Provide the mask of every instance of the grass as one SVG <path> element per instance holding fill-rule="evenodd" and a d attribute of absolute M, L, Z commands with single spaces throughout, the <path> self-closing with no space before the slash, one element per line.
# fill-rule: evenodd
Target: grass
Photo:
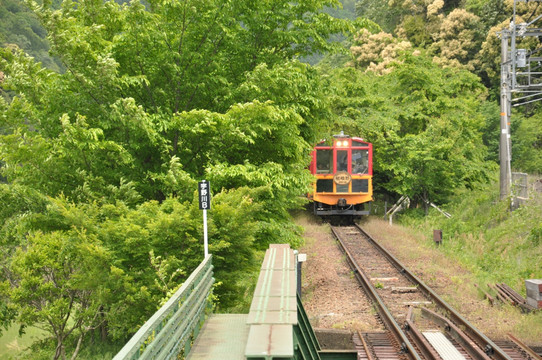
<path fill-rule="evenodd" d="M 443 229 L 443 245 L 440 250 L 469 268 L 476 276 L 480 283 L 505 282 L 519 292 L 525 295 L 524 283 L 525 279 L 542 278 L 542 242 L 538 232 L 542 227 L 542 193 L 531 193 L 531 200 L 521 207 L 513 212 L 509 212 L 507 202 L 497 202 L 498 194 L 496 185 L 476 191 L 467 191 L 454 203 L 447 210 L 453 215 L 450 220 L 433 211 L 428 217 L 421 220 L 413 217 L 407 219 L 406 223 L 412 226 L 425 234 L 431 234 L 432 229 Z M 431 243 L 431 237 L 426 235 L 426 243 Z"/>
<path fill-rule="evenodd" d="M 41 343 L 39 347 L 30 348 L 31 345 L 47 337 L 47 333 L 40 329 L 35 327 L 27 327 L 23 336 L 18 335 L 19 328 L 18 325 L 13 325 L 3 332 L 0 338 L 0 359 L 5 360 L 14 360 L 25 359 L 42 360 L 51 359 L 51 354 L 54 353 L 54 344 L 50 343 Z M 76 359 L 89 360 L 111 360 L 124 344 L 95 341 L 89 334 L 85 341 L 85 345 Z M 67 343 L 69 357 L 74 349 L 70 347 L 72 343 Z"/>
<path fill-rule="evenodd" d="M 40 329 L 33 327 L 26 328 L 26 332 L 23 336 L 19 336 L 19 327 L 16 325 L 12 325 L 8 330 L 3 332 L 0 338 L 0 358 L 8 360 L 11 359 L 16 359 L 23 354 L 24 351 L 37 340 L 43 339 L 45 336 L 45 332 Z"/>

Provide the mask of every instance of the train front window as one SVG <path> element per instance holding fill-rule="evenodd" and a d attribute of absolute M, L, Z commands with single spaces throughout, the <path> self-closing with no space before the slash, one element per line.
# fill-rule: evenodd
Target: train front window
<path fill-rule="evenodd" d="M 364 147 L 368 146 L 368 144 L 362 141 L 361 141 L 354 139 L 352 141 L 352 147 Z"/>
<path fill-rule="evenodd" d="M 366 174 L 368 173 L 368 169 L 369 159 L 368 150 L 352 149 L 352 174 Z"/>
<path fill-rule="evenodd" d="M 337 167 L 336 172 L 343 171 L 348 171 L 348 152 L 344 150 L 338 150 L 337 153 Z"/>
<path fill-rule="evenodd" d="M 333 154 L 331 149 L 317 149 L 316 152 L 316 166 L 317 170 L 316 173 L 319 174 L 327 174 L 332 173 L 333 159 Z"/>

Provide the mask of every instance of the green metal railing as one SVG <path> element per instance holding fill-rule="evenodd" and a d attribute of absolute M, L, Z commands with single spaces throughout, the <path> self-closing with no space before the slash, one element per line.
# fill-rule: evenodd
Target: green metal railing
<path fill-rule="evenodd" d="M 312 360 L 320 360 L 321 358 L 319 354 L 320 346 L 308 318 L 301 301 L 299 294 L 297 294 L 297 315 L 298 323 L 293 327 L 294 333 L 294 351 L 295 359 Z"/>
<path fill-rule="evenodd" d="M 193 341 L 197 336 L 205 318 L 205 310 L 210 307 L 209 299 L 214 281 L 213 274 L 212 257 L 210 254 L 194 271 L 180 288 L 137 332 L 112 360 L 161 359 L 171 359 L 186 356 L 189 352 Z"/>

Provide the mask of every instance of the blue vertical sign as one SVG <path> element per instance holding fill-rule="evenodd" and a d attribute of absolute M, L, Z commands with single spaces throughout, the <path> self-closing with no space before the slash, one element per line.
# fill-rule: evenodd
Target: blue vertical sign
<path fill-rule="evenodd" d="M 208 249 L 207 220 L 207 210 L 211 208 L 211 199 L 210 184 L 208 181 L 204 180 L 198 183 L 199 203 L 199 209 L 203 211 L 203 217 L 204 239 L 204 256 L 206 259 L 209 254 Z"/>

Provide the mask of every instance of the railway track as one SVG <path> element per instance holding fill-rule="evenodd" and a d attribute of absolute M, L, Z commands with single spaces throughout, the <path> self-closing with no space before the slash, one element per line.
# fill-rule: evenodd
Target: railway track
<path fill-rule="evenodd" d="M 540 357 L 518 342 L 511 341 L 497 344 L 480 332 L 450 306 L 431 289 L 412 273 L 358 226 L 332 227 L 331 229 L 347 259 L 349 265 L 376 309 L 379 317 L 388 332 L 372 334 L 358 334 L 354 337 L 359 359 L 421 359 L 468 360 L 472 359 L 495 360 L 540 360 Z"/>

